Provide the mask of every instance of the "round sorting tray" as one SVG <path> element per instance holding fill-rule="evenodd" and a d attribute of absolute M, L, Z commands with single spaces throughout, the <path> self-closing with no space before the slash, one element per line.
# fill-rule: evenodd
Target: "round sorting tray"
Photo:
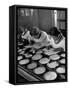
<path fill-rule="evenodd" d="M 33 62 L 27 65 L 27 69 L 33 69 L 37 67 L 37 63 Z"/>
<path fill-rule="evenodd" d="M 47 58 L 43 58 L 39 60 L 39 63 L 42 64 L 46 64 L 51 60 Z"/>
<path fill-rule="evenodd" d="M 20 60 L 19 63 L 21 65 L 25 65 L 29 63 L 31 61 L 28 59 L 22 59 L 24 60 Z"/>
<path fill-rule="evenodd" d="M 59 64 L 59 63 L 55 61 L 52 62 L 48 63 L 47 64 L 48 68 L 52 68 L 50 69 L 55 68 L 60 65 Z"/>
<path fill-rule="evenodd" d="M 56 72 L 60 74 L 65 73 L 65 67 L 59 66 L 61 67 L 56 68 Z"/>
<path fill-rule="evenodd" d="M 62 59 L 61 60 L 60 58 L 59 63 L 64 64 L 65 64 L 65 58 Z"/>
<path fill-rule="evenodd" d="M 38 60 L 42 58 L 42 55 L 40 54 L 35 54 L 32 58 L 32 60 Z"/>
<path fill-rule="evenodd" d="M 46 68 L 44 67 L 38 67 L 34 69 L 33 72 L 38 75 L 43 74 L 46 70 Z"/>
<path fill-rule="evenodd" d="M 21 55 L 17 57 L 17 60 L 19 60 L 23 59 L 23 55 L 22 57 Z"/>
<path fill-rule="evenodd" d="M 51 55 L 49 58 L 52 60 L 56 60 L 60 59 L 60 56 L 57 54 L 53 54 L 55 55 Z"/>
<path fill-rule="evenodd" d="M 53 71 L 49 71 L 47 72 L 43 75 L 43 76 L 45 80 L 50 80 L 48 81 L 52 80 L 55 80 L 57 77 L 57 73 Z"/>
<path fill-rule="evenodd" d="M 61 57 L 65 57 L 65 53 L 63 53 L 62 52 Z"/>

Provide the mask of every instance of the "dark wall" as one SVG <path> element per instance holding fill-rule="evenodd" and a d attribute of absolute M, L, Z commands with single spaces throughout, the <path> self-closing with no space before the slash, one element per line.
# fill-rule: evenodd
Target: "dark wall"
<path fill-rule="evenodd" d="M 37 10 L 34 10 L 33 16 L 29 15 L 30 16 L 21 16 L 19 13 L 18 20 L 18 25 L 21 26 L 29 28 L 28 27 L 38 26 L 38 15 Z"/>
<path fill-rule="evenodd" d="M 54 26 L 54 22 L 53 24 L 54 21 L 52 15 L 53 17 L 53 13 L 52 12 L 54 11 L 50 10 L 48 10 L 38 9 L 40 10 L 34 9 L 34 13 L 33 16 L 28 15 L 30 16 L 21 16 L 19 15 L 18 21 L 18 25 L 21 26 L 26 27 L 30 27 L 37 26 L 41 29 L 47 32 L 48 32 L 51 27 Z"/>
<path fill-rule="evenodd" d="M 39 10 L 39 27 L 45 31 L 48 32 L 51 27 L 55 25 L 54 24 L 53 11 L 51 10 Z"/>

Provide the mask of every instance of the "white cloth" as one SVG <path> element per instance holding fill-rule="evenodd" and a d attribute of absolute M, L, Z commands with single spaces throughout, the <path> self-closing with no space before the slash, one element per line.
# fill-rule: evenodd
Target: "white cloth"
<path fill-rule="evenodd" d="M 41 34 L 40 38 L 36 39 L 37 38 L 33 38 L 35 42 L 41 42 L 45 39 L 47 38 L 47 34 L 43 31 L 39 31 L 41 32 Z"/>
<path fill-rule="evenodd" d="M 63 37 L 63 38 L 57 45 L 55 42 L 53 38 L 54 37 L 52 37 L 48 35 L 48 41 L 50 41 L 50 45 L 51 45 L 55 48 L 63 48 L 65 52 L 65 37 Z M 50 38 L 49 39 L 49 37 L 50 37 Z"/>
<path fill-rule="evenodd" d="M 52 38 L 54 37 L 52 37 L 45 32 L 43 31 L 41 31 L 41 35 L 40 38 L 36 39 L 37 38 L 33 38 L 35 37 L 30 35 L 30 31 L 27 31 L 25 35 L 23 36 L 22 34 L 22 38 L 27 39 L 30 41 L 31 40 L 35 41 L 36 45 L 41 46 L 45 46 L 52 45 L 53 48 L 63 48 L 65 52 L 65 37 L 63 37 L 63 39 L 57 44 L 56 44 L 54 39 Z"/>

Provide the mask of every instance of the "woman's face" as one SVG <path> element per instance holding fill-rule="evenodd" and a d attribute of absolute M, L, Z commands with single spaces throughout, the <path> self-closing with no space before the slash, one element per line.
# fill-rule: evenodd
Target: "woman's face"
<path fill-rule="evenodd" d="M 31 35 L 36 38 L 37 38 L 40 33 L 39 29 L 37 28 L 33 28 L 31 32 Z"/>

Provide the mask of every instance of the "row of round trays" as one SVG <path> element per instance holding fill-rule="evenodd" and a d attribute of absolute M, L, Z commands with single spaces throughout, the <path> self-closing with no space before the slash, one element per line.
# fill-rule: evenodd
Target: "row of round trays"
<path fill-rule="evenodd" d="M 50 59 L 46 58 L 41 58 L 40 60 L 38 56 L 38 59 L 36 59 L 36 58 L 35 54 L 32 58 L 32 60 L 36 61 L 36 60 L 39 60 L 39 63 L 43 65 L 46 64 L 48 64 L 46 65 L 50 68 L 55 68 L 60 65 L 59 64 L 59 63 L 64 64 L 65 64 L 65 57 L 64 59 L 60 59 L 58 64 L 57 60 L 54 60 L 50 62 Z M 25 65 L 29 63 L 31 61 L 28 59 L 23 59 L 23 57 L 21 56 L 18 57 L 19 63 L 21 65 Z M 33 68 L 31 64 L 31 68 L 32 67 L 31 69 Z M 35 66 L 34 69 L 36 66 L 35 64 Z M 34 58 L 35 58 L 35 59 L 34 60 Z"/>
<path fill-rule="evenodd" d="M 57 62 L 58 59 L 61 64 L 65 64 L 65 54 L 61 54 L 61 57 L 63 57 L 64 58 L 59 60 L 60 56 L 57 54 L 56 53 L 55 54 L 51 52 L 46 51 L 46 50 L 44 51 L 46 54 L 50 55 L 49 58 L 42 58 L 42 56 L 41 53 L 43 52 L 41 50 L 37 51 L 37 53 L 33 57 L 32 54 L 28 54 L 26 53 L 26 54 L 24 54 L 24 51 L 22 51 L 20 53 L 25 55 L 26 59 L 23 59 L 23 56 L 18 56 L 17 60 L 19 60 L 19 63 L 20 65 L 25 65 L 28 64 L 27 66 L 27 69 L 30 69 L 33 70 L 34 73 L 39 75 L 39 74 L 43 74 L 45 71 L 46 73 L 43 76 L 45 80 L 53 80 L 57 78 L 57 73 L 61 73 L 61 74 L 64 74 L 65 73 L 65 67 L 64 66 L 59 66 L 59 63 Z M 36 61 L 39 60 L 39 62 L 40 64 L 46 64 L 50 68 L 52 69 L 52 68 L 56 68 L 56 72 L 55 71 L 48 71 L 48 72 L 46 72 L 46 67 L 43 66 L 43 67 L 37 67 L 37 62 L 33 62 L 29 64 L 28 63 L 31 61 L 28 59 L 27 58 L 31 57 L 33 61 Z M 51 63 L 50 60 L 54 60 Z M 51 54 L 53 54 L 52 56 Z M 59 67 L 57 67 L 58 65 Z M 58 72 L 56 73 L 56 72 Z M 57 67 L 57 68 L 56 68 Z"/>
<path fill-rule="evenodd" d="M 56 68 L 56 72 L 53 71 L 50 71 L 48 73 L 46 72 L 46 74 L 44 74 L 44 78 L 47 80 L 48 76 L 50 77 L 51 74 L 53 76 L 55 75 L 55 77 L 57 77 L 57 75 L 56 72 L 58 73 L 65 73 L 65 67 L 64 66 L 56 67 L 59 66 L 59 63 L 57 61 L 54 61 L 49 63 L 50 59 L 47 58 L 42 58 L 42 59 L 40 59 L 41 58 L 41 55 L 35 55 L 32 57 L 32 60 L 39 60 L 39 62 L 40 64 L 47 64 L 48 67 L 50 68 Z M 23 60 L 21 60 L 22 59 L 22 56 L 19 56 L 18 60 L 20 60 L 19 62 L 20 65 L 25 65 L 28 64 L 27 67 L 28 69 L 35 69 L 33 71 L 36 74 L 41 74 L 44 73 L 46 71 L 46 67 L 37 67 L 37 63 L 36 62 L 33 62 L 29 64 L 28 65 L 29 61 L 30 61 L 29 59 L 23 59 Z M 54 56 L 53 57 L 56 57 L 56 55 Z M 52 55 L 51 58 L 52 58 Z M 50 80 L 52 79 L 53 77 Z M 36 58 L 36 57 L 38 57 Z M 40 58 L 39 58 L 40 57 Z M 40 60 L 39 59 L 40 59 Z M 60 60 L 61 61 L 61 60 Z M 56 68 L 57 67 L 57 68 Z M 49 74 L 49 75 L 48 74 Z M 52 74 L 53 74 L 53 75 Z M 48 75 L 48 76 L 47 75 Z"/>
<path fill-rule="evenodd" d="M 56 51 L 55 53 L 54 49 L 47 50 L 46 47 L 45 49 L 39 50 L 37 51 L 36 54 L 39 54 L 44 53 L 46 55 L 50 55 L 48 56 L 53 55 L 59 53 L 59 51 Z M 22 49 L 19 49 L 18 52 L 20 54 L 24 54 L 24 53 L 26 49 L 26 48 Z M 29 50 L 34 53 L 35 53 L 35 49 L 34 51 L 34 49 Z M 65 57 L 65 53 L 60 55 L 63 57 Z"/>
<path fill-rule="evenodd" d="M 41 54 L 36 54 L 33 57 L 32 54 L 24 54 L 26 58 L 28 58 L 31 57 L 33 61 L 34 60 L 35 61 L 39 60 L 39 62 L 40 64 L 47 64 L 50 60 L 53 60 L 54 62 L 51 63 L 51 67 L 53 65 L 54 66 L 56 64 L 56 65 L 59 65 L 55 61 L 59 60 L 59 61 L 61 64 L 65 64 L 65 58 L 64 57 L 66 56 L 63 54 L 60 55 L 64 58 L 60 59 L 60 56 L 58 54 L 54 54 L 54 55 L 49 56 L 49 58 L 46 58 L 46 57 L 45 58 L 42 58 L 42 55 Z M 18 56 L 17 60 L 20 60 L 23 59 L 23 56 Z M 59 59 L 60 59 L 60 60 Z"/>
<path fill-rule="evenodd" d="M 29 59 L 24 59 L 26 60 L 22 60 L 18 63 L 22 65 L 25 64 L 27 64 L 27 67 L 26 68 L 33 71 L 36 75 L 40 75 L 43 74 L 44 79 L 47 80 L 55 80 L 57 77 L 57 73 L 60 74 L 64 74 L 65 72 L 65 68 L 66 67 L 62 66 L 57 67 L 55 71 L 51 70 L 46 72 L 46 69 L 47 65 L 46 67 L 42 66 L 37 67 L 37 63 L 35 62 L 33 62 L 29 64 L 26 63 L 29 63 Z M 48 67 L 51 68 L 53 68 L 53 67 L 52 67 L 54 65 L 54 67 L 55 69 L 55 67 L 54 63 L 53 64 L 51 67 L 51 65 L 50 66 L 48 62 Z M 56 67 L 57 65 L 58 65 L 57 63 Z M 55 61 L 55 63 L 56 63 L 56 62 Z"/>

